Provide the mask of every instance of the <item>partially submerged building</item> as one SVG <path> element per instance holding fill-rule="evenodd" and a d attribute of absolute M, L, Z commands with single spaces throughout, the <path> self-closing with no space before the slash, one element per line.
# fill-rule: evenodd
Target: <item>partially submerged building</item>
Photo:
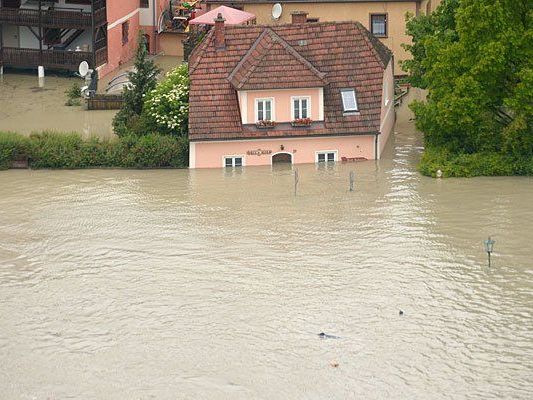
<path fill-rule="evenodd" d="M 35 69 L 39 66 L 50 69 L 77 71 L 81 61 L 87 61 L 90 67 L 98 70 L 101 76 L 105 75 L 131 59 L 137 46 L 137 37 L 140 31 L 145 33 L 150 53 L 156 53 L 158 49 L 157 37 L 160 17 L 164 9 L 168 7 L 169 0 L 0 0 L 0 66 Z"/>
<path fill-rule="evenodd" d="M 190 105 L 189 128 L 191 168 L 214 168 L 250 165 L 268 165 L 278 162 L 303 163 L 317 163 L 379 158 L 393 128 L 395 118 L 394 105 L 394 63 L 391 51 L 377 39 L 359 22 L 343 22 L 307 23 L 303 14 L 293 14 L 293 23 L 275 26 L 243 25 L 226 26 L 223 18 L 217 18 L 214 28 L 192 54 L 190 60 Z"/>

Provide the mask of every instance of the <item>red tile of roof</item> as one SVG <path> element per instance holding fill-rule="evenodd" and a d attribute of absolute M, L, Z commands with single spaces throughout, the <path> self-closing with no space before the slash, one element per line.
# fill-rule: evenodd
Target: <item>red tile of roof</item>
<path fill-rule="evenodd" d="M 213 29 L 190 57 L 190 98 L 189 133 L 191 140 L 213 140 L 264 137 L 361 134 L 378 132 L 380 124 L 383 74 L 392 56 L 390 51 L 378 41 L 358 22 L 328 22 L 307 24 L 291 24 L 275 26 L 225 26 L 226 47 L 223 51 L 215 49 Z M 324 122 L 306 129 L 292 128 L 255 131 L 248 126 L 242 126 L 236 87 L 260 89 L 281 88 L 275 82 L 282 79 L 282 88 L 322 86 L 327 83 L 324 87 Z M 343 87 L 356 89 L 359 115 L 344 115 L 340 91 Z M 272 39 L 277 37 L 281 39 L 271 43 Z"/>
<path fill-rule="evenodd" d="M 247 53 L 231 73 L 228 79 L 237 90 L 253 90 L 276 89 L 321 87 L 326 85 L 325 74 L 319 71 L 308 61 L 304 58 L 289 44 L 270 29 L 265 29 L 257 39 Z M 287 74 L 288 69 L 291 73 Z"/>

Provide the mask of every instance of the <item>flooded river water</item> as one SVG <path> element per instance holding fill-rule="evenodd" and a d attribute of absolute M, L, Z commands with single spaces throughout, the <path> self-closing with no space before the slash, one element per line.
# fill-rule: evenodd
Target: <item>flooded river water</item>
<path fill-rule="evenodd" d="M 2 399 L 509 399 L 530 399 L 533 389 L 533 179 L 527 178 L 432 179 L 421 177 L 415 170 L 422 143 L 404 114 L 384 160 L 319 168 L 312 165 L 299 166 L 300 186 L 295 197 L 291 170 L 253 167 L 233 171 L 211 170 L 197 171 L 175 170 L 151 171 L 103 170 L 69 171 L 0 171 L 0 387 Z M 489 270 L 482 242 L 490 234 L 496 239 L 493 265 Z M 356 191 L 348 192 L 349 171 L 356 171 Z M 319 339 L 320 331 L 340 337 L 336 339 Z"/>
<path fill-rule="evenodd" d="M 0 76 L 0 131 L 11 131 L 28 134 L 45 130 L 52 130 L 64 132 L 78 132 L 84 137 L 97 136 L 103 138 L 113 137 L 112 121 L 117 110 L 86 111 L 84 106 L 66 106 L 67 96 L 65 92 L 75 84 L 82 86 L 85 82 L 79 78 L 55 74 L 47 71 L 44 87 L 40 88 L 36 72 L 25 72 L 6 70 L 5 74 Z M 153 59 L 157 66 L 164 72 L 171 70 L 182 61 L 181 58 L 169 56 L 158 56 Z M 99 91 L 103 93 L 112 78 L 131 69 L 134 62 L 130 61 L 113 73 L 103 78 L 99 83 Z"/>

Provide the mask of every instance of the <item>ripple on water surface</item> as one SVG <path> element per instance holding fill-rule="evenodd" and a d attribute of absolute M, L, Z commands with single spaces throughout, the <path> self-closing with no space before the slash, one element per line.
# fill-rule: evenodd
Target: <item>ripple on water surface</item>
<path fill-rule="evenodd" d="M 533 180 L 524 178 L 435 180 L 420 177 L 413 168 L 420 149 L 415 137 L 398 133 L 383 160 L 323 168 L 301 165 L 298 195 L 294 196 L 291 170 L 250 167 L 241 171 L 12 171 L 0 173 L 0 356 L 0 383 L 4 398 L 207 398 L 418 399 L 531 398 L 533 295 L 531 232 L 533 224 Z M 480 241 L 492 233 L 497 241 L 493 268 L 488 270 Z M 353 168 L 356 172 L 356 192 L 348 192 L 348 175 Z M 332 333 L 340 339 L 320 340 L 318 332 Z"/>

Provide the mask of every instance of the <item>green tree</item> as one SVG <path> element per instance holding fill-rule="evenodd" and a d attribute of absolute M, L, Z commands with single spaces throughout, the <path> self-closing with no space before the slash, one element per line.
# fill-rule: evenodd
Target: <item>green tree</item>
<path fill-rule="evenodd" d="M 144 35 L 140 31 L 138 41 L 138 45 L 135 57 L 134 70 L 128 73 L 130 84 L 124 88 L 124 103 L 121 109 L 114 118 L 113 125 L 115 133 L 120 136 L 131 134 L 145 134 L 142 131 L 140 117 L 142 113 L 144 104 L 145 96 L 156 87 L 157 81 L 157 76 L 161 71 L 156 67 L 153 60 L 149 59 Z"/>
<path fill-rule="evenodd" d="M 416 117 L 417 126 L 425 135 L 426 147 L 443 148 L 449 154 L 497 153 L 514 158 L 533 158 L 532 104 L 533 92 L 532 16 L 532 0 L 444 0 L 434 15 L 412 18 L 408 23 L 408 33 L 413 37 L 413 44 L 408 47 L 414 59 L 403 63 L 411 74 L 411 84 L 428 90 L 427 102 L 416 102 L 411 105 Z"/>

